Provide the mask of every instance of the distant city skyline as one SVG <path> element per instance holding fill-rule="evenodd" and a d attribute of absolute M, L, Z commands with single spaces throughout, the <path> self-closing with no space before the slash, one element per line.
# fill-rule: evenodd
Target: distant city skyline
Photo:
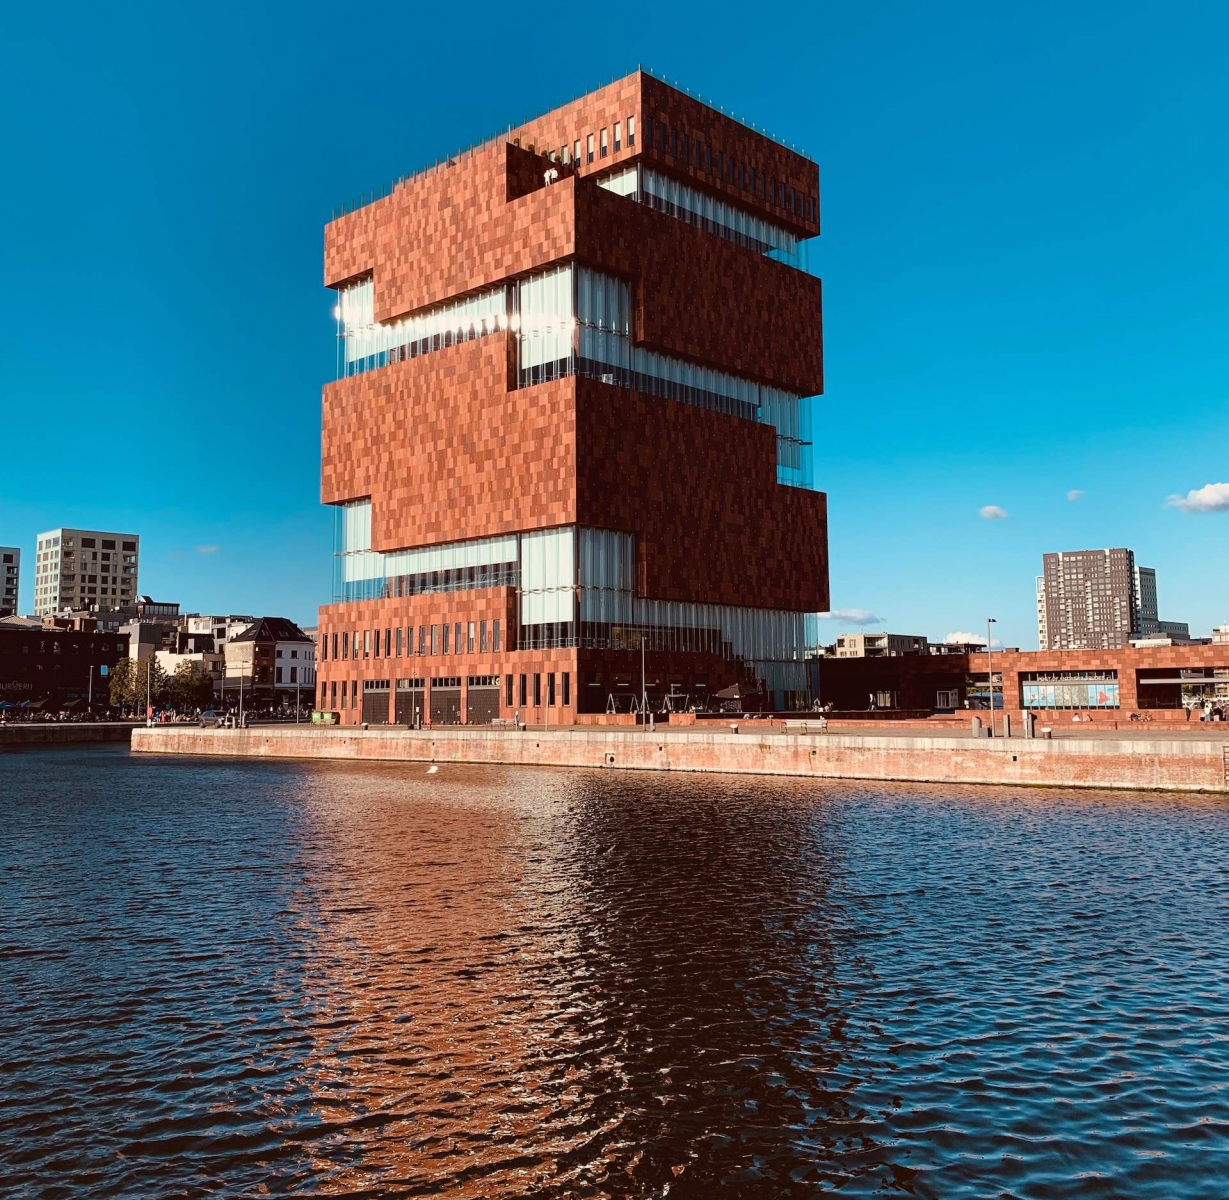
<path fill-rule="evenodd" d="M 642 62 L 805 150 L 820 162 L 822 234 L 811 255 L 825 288 L 826 387 L 816 407 L 816 483 L 829 495 L 832 614 L 820 639 L 863 627 L 913 631 L 937 641 L 996 619 L 1003 644 L 1031 647 L 1037 632 L 1032 582 L 1047 549 L 1128 545 L 1163 578 L 1163 607 L 1201 635 L 1229 620 L 1228 355 L 1221 210 L 1229 169 L 1217 147 L 1229 10 L 1216 4 L 1040 5 L 1020 14 L 944 2 L 927 7 L 818 5 L 751 62 L 722 25 L 662 11 L 646 40 L 643 23 L 572 12 L 567 25 L 583 51 L 517 81 L 529 117 Z M 0 542 L 22 549 L 21 613 L 33 612 L 37 532 L 62 526 L 139 531 L 142 592 L 193 610 L 274 613 L 311 626 L 330 592 L 331 515 L 319 505 L 320 388 L 336 373 L 332 300 L 319 275 L 322 228 L 335 204 L 445 155 L 507 118 L 506 61 L 538 42 L 509 12 L 483 16 L 488 34 L 459 60 L 420 47 L 451 44 L 453 15 L 376 7 L 389 68 L 364 75 L 363 120 L 323 82 L 336 74 L 335 10 L 305 3 L 290 24 L 272 9 L 245 13 L 242 32 L 171 9 L 159 21 L 75 5 L 19 11 L 9 19 L 0 85 L 8 113 L 0 143 L 19 183 L 0 194 L 0 210 L 13 230 L 0 357 L 6 471 L 0 474 Z"/>

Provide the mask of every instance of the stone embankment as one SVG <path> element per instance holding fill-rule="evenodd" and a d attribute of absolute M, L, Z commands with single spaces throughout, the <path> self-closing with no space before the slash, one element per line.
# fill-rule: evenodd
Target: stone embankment
<path fill-rule="evenodd" d="M 304 759 L 522 765 L 950 783 L 1229 792 L 1229 741 L 1136 737 L 1035 740 L 1019 738 L 975 739 L 955 737 L 697 730 L 596 729 L 574 728 L 521 732 L 487 727 L 426 730 L 328 728 L 295 726 L 226 730 L 166 726 L 134 730 L 131 750 L 141 753 Z"/>
<path fill-rule="evenodd" d="M 127 742 L 134 727 L 133 722 L 59 722 L 37 723 L 0 723 L 0 751 L 11 748 L 109 742 Z"/>

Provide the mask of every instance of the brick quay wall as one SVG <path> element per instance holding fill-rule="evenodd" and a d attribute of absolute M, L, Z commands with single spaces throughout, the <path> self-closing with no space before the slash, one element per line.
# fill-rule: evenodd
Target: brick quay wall
<path fill-rule="evenodd" d="M 985 739 L 916 735 L 866 735 L 694 730 L 678 731 L 610 728 L 520 732 L 486 727 L 437 730 L 262 727 L 237 730 L 164 727 L 135 729 L 131 746 L 134 753 L 265 758 L 487 764 L 738 774 L 968 784 L 1229 792 L 1229 741 L 1113 737 L 1057 740 Z"/>
<path fill-rule="evenodd" d="M 132 722 L 83 722 L 15 723 L 0 723 L 0 750 L 45 746 L 128 741 L 134 726 Z"/>

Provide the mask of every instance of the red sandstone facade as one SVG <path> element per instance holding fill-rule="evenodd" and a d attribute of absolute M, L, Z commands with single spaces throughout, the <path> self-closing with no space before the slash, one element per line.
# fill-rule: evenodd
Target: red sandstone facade
<path fill-rule="evenodd" d="M 386 720 L 397 718 L 395 695 L 421 680 L 423 716 L 431 713 L 431 680 L 460 681 L 460 721 L 490 719 L 490 680 L 499 677 L 499 717 L 568 724 L 580 713 L 627 707 L 644 682 L 654 708 L 670 693 L 698 701 L 733 683 L 762 688 L 776 707 L 805 698 L 804 614 L 828 609 L 827 497 L 810 487 L 806 400 L 822 392 L 821 283 L 801 266 L 801 243 L 819 233 L 817 165 L 640 71 L 506 135 L 398 184 L 389 195 L 329 223 L 325 238 L 325 284 L 339 292 L 342 375 L 323 394 L 322 501 L 340 509 L 336 603 L 322 607 L 318 706 L 351 723 L 375 717 L 387 686 Z M 469 623 L 489 634 L 469 650 Z M 471 706 L 470 679 L 486 690 Z"/>

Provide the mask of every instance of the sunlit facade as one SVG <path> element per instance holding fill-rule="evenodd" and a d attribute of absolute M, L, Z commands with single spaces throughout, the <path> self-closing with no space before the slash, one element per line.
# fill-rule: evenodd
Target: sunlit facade
<path fill-rule="evenodd" d="M 819 281 L 808 270 L 807 241 L 818 232 L 818 176 L 814 163 L 640 72 L 396 186 L 390 194 L 331 223 L 326 234 L 326 281 L 336 293 L 337 381 L 325 388 L 322 496 L 336 514 L 332 603 L 322 608 L 318 706 L 346 722 L 412 720 L 474 723 L 512 716 L 567 724 L 590 715 L 712 707 L 719 691 L 758 694 L 765 709 L 807 703 L 805 662 L 816 625 L 807 615 L 827 607 L 826 498 L 814 488 L 815 405 L 822 388 Z"/>

